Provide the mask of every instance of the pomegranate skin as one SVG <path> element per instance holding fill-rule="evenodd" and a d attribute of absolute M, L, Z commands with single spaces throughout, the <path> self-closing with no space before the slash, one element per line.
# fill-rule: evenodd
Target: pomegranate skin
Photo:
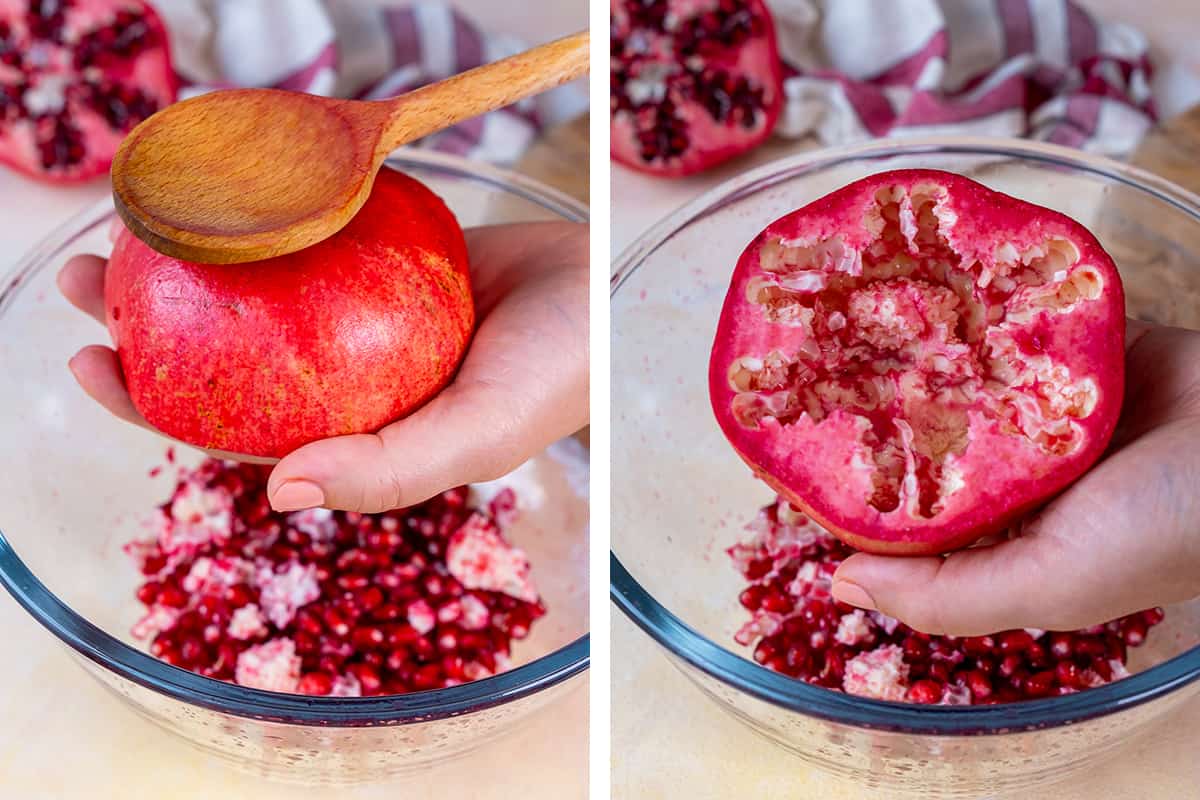
<path fill-rule="evenodd" d="M 1115 264 L 1089 230 L 1063 214 L 1007 196 L 959 175 L 933 170 L 897 170 L 863 178 L 775 221 L 754 239 L 738 260 L 719 321 L 710 363 L 710 399 L 720 427 L 739 456 L 772 488 L 846 543 L 860 550 L 894 556 L 947 553 L 1007 528 L 1063 490 L 1102 457 L 1117 423 L 1124 392 L 1124 294 Z M 912 326 L 885 328 L 903 315 L 905 298 L 923 313 Z M 935 292 L 942 292 L 939 313 L 951 315 L 937 339 L 931 310 Z M 750 370 L 771 353 L 782 354 L 774 369 Z M 875 305 L 853 319 L 865 292 L 873 292 Z M 930 367 L 934 355 L 947 355 L 936 377 Z M 906 258 L 922 263 L 913 271 L 894 267 Z M 1017 288 L 1006 293 L 996 286 L 1006 275 Z M 890 462 L 896 477 L 891 487 L 881 477 Z M 776 375 L 813 374 L 810 384 Z M 870 381 L 876 401 L 856 394 Z M 937 274 L 936 260 L 954 265 Z M 932 276 L 963 273 L 940 283 Z M 894 349 L 878 346 L 889 335 Z M 977 307 L 985 322 L 967 312 Z M 894 220 L 883 219 L 888 203 Z"/>
<path fill-rule="evenodd" d="M 345 228 L 326 240 L 298 252 L 249 264 L 217 265 L 191 263 L 160 254 L 124 230 L 114 246 L 105 279 L 106 319 L 135 408 L 153 425 L 167 435 L 201 447 L 257 457 L 280 457 L 308 442 L 337 435 L 370 432 L 417 409 L 449 382 L 462 358 L 475 324 L 465 241 L 454 215 L 433 192 L 409 176 L 384 168 L 363 208 Z"/>

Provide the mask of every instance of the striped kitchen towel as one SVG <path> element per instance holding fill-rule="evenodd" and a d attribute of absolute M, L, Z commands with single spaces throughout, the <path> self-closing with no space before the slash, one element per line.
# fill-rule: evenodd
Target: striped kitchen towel
<path fill-rule="evenodd" d="M 372 99 L 390 97 L 525 49 L 525 44 L 508 37 L 487 34 L 462 15 L 441 2 L 385 3 L 356 0 L 151 0 L 168 25 L 172 38 L 173 60 L 184 87 L 181 99 L 221 87 L 274 87 L 324 95 Z M 569 85 L 434 135 L 415 145 L 500 164 L 510 164 L 520 157 L 541 128 L 572 117 L 587 109 L 587 91 Z"/>
<path fill-rule="evenodd" d="M 951 133 L 991 136 L 1030 137 L 1117 156 L 1130 152 L 1156 117 L 1149 84 L 1152 69 L 1143 35 L 1128 26 L 1100 21 L 1069 0 L 768 0 L 777 23 L 781 54 L 790 71 L 785 83 L 786 104 L 776 134 L 792 137 L 814 135 L 827 145 L 875 137 Z"/>

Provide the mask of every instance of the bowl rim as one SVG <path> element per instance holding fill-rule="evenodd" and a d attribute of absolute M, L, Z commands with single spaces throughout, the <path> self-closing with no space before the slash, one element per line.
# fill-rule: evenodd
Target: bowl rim
<path fill-rule="evenodd" d="M 610 550 L 610 599 L 624 614 L 668 652 L 677 667 L 681 661 L 734 689 L 781 708 L 838 723 L 869 729 L 928 735 L 992 735 L 1055 727 L 1100 717 L 1151 701 L 1200 679 L 1200 645 L 1119 681 L 1089 690 L 1059 697 L 987 706 L 929 706 L 861 698 L 807 684 L 775 672 L 710 640 L 659 603 L 633 576 L 614 551 Z M 1200 197 L 1151 172 L 1100 156 L 1052 144 L 996 137 L 933 136 L 908 139 L 877 141 L 814 150 L 782 158 L 731 178 L 676 209 L 630 243 L 614 261 L 610 279 L 610 300 L 645 261 L 679 231 L 740 198 L 810 171 L 868 159 L 936 154 L 996 156 L 1057 166 L 1097 175 L 1145 193 L 1172 206 L 1200 222 Z M 612 317 L 613 333 L 619 323 Z"/>
<path fill-rule="evenodd" d="M 130 681 L 173 699 L 233 716 L 290 724 L 341 727 L 421 723 L 480 711 L 524 698 L 556 685 L 590 668 L 590 631 L 546 655 L 496 675 L 452 687 L 404 694 L 367 697 L 308 696 L 259 690 L 216 680 L 167 664 L 101 630 L 53 594 L 28 568 L 0 529 L 0 583 L 34 619 L 79 655 Z M 386 162 L 394 168 L 432 171 L 446 177 L 471 180 L 521 198 L 571 222 L 587 222 L 590 212 L 585 204 L 532 178 L 450 154 L 408 148 L 395 152 Z M 114 211 L 110 196 L 73 216 L 34 246 L 1 280 L 0 315 L 31 276 L 47 267 L 73 240 Z"/>

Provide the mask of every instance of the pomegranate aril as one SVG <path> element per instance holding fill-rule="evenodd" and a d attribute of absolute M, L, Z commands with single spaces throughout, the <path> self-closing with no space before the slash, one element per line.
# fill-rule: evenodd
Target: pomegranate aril
<path fill-rule="evenodd" d="M 167 584 L 162 586 L 157 597 L 157 602 L 162 605 L 174 608 L 182 608 L 189 604 L 189 598 L 186 592 L 173 584 Z"/>
<path fill-rule="evenodd" d="M 765 591 L 762 586 L 754 585 L 744 590 L 739 596 L 739 601 L 744 608 L 752 611 L 757 610 L 761 605 Z"/>
<path fill-rule="evenodd" d="M 370 584 L 370 578 L 365 575 L 357 574 L 340 575 L 336 580 L 337 584 L 341 589 L 348 591 L 365 590 Z"/>
<path fill-rule="evenodd" d="M 1003 633 L 999 636 L 998 645 L 999 650 L 1004 653 L 1016 653 L 1026 651 L 1035 644 L 1033 637 L 1027 632 L 1023 630 L 1015 630 Z"/>
<path fill-rule="evenodd" d="M 771 588 L 765 593 L 760 606 L 765 610 L 776 613 L 785 613 L 792 610 L 794 604 L 791 598 L 783 591 L 777 588 Z"/>
<path fill-rule="evenodd" d="M 379 693 L 382 683 L 379 675 L 375 668 L 363 663 L 355 663 L 346 667 L 346 672 L 358 680 L 363 695 L 370 695 Z"/>
<path fill-rule="evenodd" d="M 1048 695 L 1051 691 L 1055 684 L 1056 678 L 1056 672 L 1053 670 L 1047 670 L 1032 674 L 1024 680 L 1022 688 L 1027 696 L 1034 697 L 1042 697 Z"/>
<path fill-rule="evenodd" d="M 742 600 L 749 589 L 764 593 L 784 590 L 805 567 L 805 575 L 830 574 L 850 551 L 829 538 L 804 546 L 800 555 L 781 557 L 778 562 L 737 553 L 741 564 L 765 561 L 766 571 L 776 575 L 769 586 L 754 583 L 744 589 L 738 601 L 758 622 L 769 618 L 773 634 L 752 640 L 754 660 L 767 668 L 829 688 L 842 689 L 846 661 L 880 646 L 897 645 L 908 674 L 905 690 L 912 702 L 964 702 L 989 704 L 1069 693 L 1113 679 L 1115 663 L 1125 663 L 1126 632 L 1133 630 L 1135 640 L 1142 624 L 1157 617 L 1152 611 L 1135 614 L 1105 626 L 1098 626 L 1093 633 L 1069 632 L 1008 631 L 991 636 L 957 638 L 922 634 L 879 616 L 861 617 L 863 624 L 869 620 L 872 636 L 866 637 L 841 617 L 853 611 L 839 608 L 820 593 L 788 596 L 795 605 L 793 615 L 780 620 L 764 608 L 749 608 Z M 762 516 L 779 520 L 772 506 Z M 835 640 L 830 632 L 837 629 L 841 638 Z"/>
<path fill-rule="evenodd" d="M 341 638 L 350 634 L 350 624 L 344 616 L 334 609 L 327 609 L 323 616 L 324 625 L 332 635 Z"/>
<path fill-rule="evenodd" d="M 1077 665 L 1070 661 L 1060 661 L 1055 667 L 1055 679 L 1059 686 L 1077 688 L 1080 682 L 1080 671 Z"/>
<path fill-rule="evenodd" d="M 417 669 L 414 674 L 412 679 L 412 683 L 415 688 L 419 690 L 425 690 L 437 688 L 441 686 L 443 679 L 441 668 L 437 665 L 433 664 L 427 664 Z"/>
<path fill-rule="evenodd" d="M 355 648 L 366 651 L 375 649 L 384 645 L 387 637 L 382 629 L 372 626 L 355 628 L 351 637 L 351 642 Z"/>
<path fill-rule="evenodd" d="M 301 676 L 297 689 L 298 693 L 309 695 L 327 695 L 332 691 L 333 685 L 333 681 L 328 674 L 321 672 L 310 672 Z"/>
<path fill-rule="evenodd" d="M 927 642 L 918 636 L 914 635 L 910 635 L 904 639 L 902 647 L 905 658 L 911 661 L 917 661 L 926 659 L 929 655 L 929 647 Z"/>
<path fill-rule="evenodd" d="M 987 674 L 980 670 L 970 670 L 964 676 L 964 683 L 970 691 L 974 700 L 982 700 L 991 696 L 993 689 L 992 683 Z"/>
<path fill-rule="evenodd" d="M 1050 651 L 1053 656 L 1060 660 L 1068 658 L 1073 654 L 1074 644 L 1073 638 L 1070 634 L 1064 633 L 1052 633 L 1050 636 Z"/>
<path fill-rule="evenodd" d="M 138 588 L 136 595 L 137 599 L 143 604 L 148 606 L 155 603 L 161 589 L 161 584 L 156 581 L 147 581 Z"/>
<path fill-rule="evenodd" d="M 1121 628 L 1121 635 L 1126 645 L 1133 646 L 1140 646 L 1145 640 L 1148 627 L 1144 620 L 1136 617 L 1124 619 Z"/>
<path fill-rule="evenodd" d="M 933 704 L 939 702 L 942 698 L 944 689 L 944 685 L 934 680 L 930 680 L 926 679 L 917 681 L 910 686 L 907 695 L 907 699 L 911 702 L 925 704 Z"/>

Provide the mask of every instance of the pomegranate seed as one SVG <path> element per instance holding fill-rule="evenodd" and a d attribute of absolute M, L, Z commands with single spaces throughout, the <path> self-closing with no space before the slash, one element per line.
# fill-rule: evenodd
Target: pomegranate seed
<path fill-rule="evenodd" d="M 1068 658 L 1072 655 L 1074 643 L 1072 636 L 1066 633 L 1053 633 L 1050 637 L 1050 652 L 1055 658 L 1060 660 Z"/>
<path fill-rule="evenodd" d="M 967 687 L 970 691 L 973 699 L 980 700 L 988 698 L 992 693 L 993 689 L 992 684 L 989 678 L 983 671 L 977 669 L 966 672 L 964 681 Z"/>
<path fill-rule="evenodd" d="M 1010 678 L 1019 670 L 1023 662 L 1019 654 L 1010 654 L 1003 657 L 997 669 L 998 673 L 1003 677 Z"/>
<path fill-rule="evenodd" d="M 351 637 L 351 641 L 354 647 L 360 650 L 368 651 L 380 647 L 385 643 L 386 637 L 383 630 L 377 627 L 371 626 L 365 626 L 354 629 Z"/>
<path fill-rule="evenodd" d="M 333 681 L 327 673 L 321 672 L 311 672 L 302 675 L 297 690 L 299 693 L 309 695 L 327 695 L 332 691 Z"/>
<path fill-rule="evenodd" d="M 739 601 L 743 607 L 751 611 L 756 610 L 761 606 L 765 590 L 760 585 L 752 585 L 743 591 L 739 596 Z M 153 601 L 145 601 L 148 603 Z"/>
<path fill-rule="evenodd" d="M 1003 653 L 1015 653 L 1027 651 L 1034 645 L 1035 641 L 1029 633 L 1023 630 L 1014 630 L 1001 634 L 998 643 L 999 650 Z"/>
<path fill-rule="evenodd" d="M 1042 697 L 1050 693 L 1055 684 L 1056 678 L 1056 674 L 1055 670 L 1045 670 L 1031 675 L 1025 679 L 1022 687 L 1026 695 L 1033 697 Z"/>
<path fill-rule="evenodd" d="M 346 668 L 346 672 L 356 678 L 359 682 L 363 695 L 370 695 L 378 693 L 382 685 L 378 672 L 372 667 L 363 663 L 355 663 L 350 665 Z"/>
<path fill-rule="evenodd" d="M 784 613 L 790 611 L 793 607 L 793 603 L 790 597 L 785 593 L 777 589 L 772 589 L 767 591 L 762 600 L 761 607 L 766 610 L 777 613 Z"/>
<path fill-rule="evenodd" d="M 1055 667 L 1055 680 L 1061 686 L 1066 687 L 1077 688 L 1080 683 L 1080 672 L 1078 666 L 1074 663 L 1070 661 L 1060 661 Z"/>
<path fill-rule="evenodd" d="M 934 704 L 941 700 L 943 693 L 943 685 L 933 680 L 924 679 L 915 682 L 909 688 L 907 696 L 908 700 L 915 703 L 928 704 Z"/>
<path fill-rule="evenodd" d="M 323 618 L 326 626 L 333 635 L 342 638 L 348 635 L 350 631 L 350 627 L 348 621 L 340 614 L 336 610 L 328 609 L 325 613 Z"/>
<path fill-rule="evenodd" d="M 1136 617 L 1126 619 L 1122 624 L 1121 635 L 1126 645 L 1133 646 L 1139 646 L 1145 641 L 1147 630 L 1147 626 L 1144 620 Z"/>
<path fill-rule="evenodd" d="M 227 590 L 226 596 L 229 606 L 235 609 L 246 605 L 256 600 L 255 594 L 251 588 L 243 584 L 235 584 Z"/>
<path fill-rule="evenodd" d="M 150 605 L 154 604 L 158 597 L 162 585 L 157 581 L 147 581 L 138 588 L 136 595 L 138 600 L 145 605 Z"/>
<path fill-rule="evenodd" d="M 166 584 L 161 587 L 157 597 L 157 602 L 162 605 L 175 608 L 183 608 L 188 604 L 189 600 L 188 595 L 181 589 L 173 584 Z"/>
<path fill-rule="evenodd" d="M 905 658 L 911 661 L 920 661 L 929 657 L 929 647 L 927 642 L 918 636 L 910 635 L 904 639 L 902 647 Z"/>
<path fill-rule="evenodd" d="M 417 669 L 412 680 L 414 687 L 420 690 L 425 689 L 431 689 L 439 687 L 442 682 L 442 676 L 441 669 L 438 665 L 428 664 Z"/>
<path fill-rule="evenodd" d="M 371 580 L 366 575 L 356 574 L 340 575 L 336 580 L 338 586 L 342 589 L 347 591 L 364 590 L 370 585 Z"/>
<path fill-rule="evenodd" d="M 990 636 L 983 636 L 979 637 L 967 637 L 962 640 L 961 645 L 964 652 L 969 655 L 974 656 L 984 655 L 992 653 L 994 648 L 994 639 Z"/>
<path fill-rule="evenodd" d="M 760 579 L 769 573 L 772 567 L 771 559 L 760 559 L 749 564 L 745 571 L 745 576 L 750 580 L 756 580 Z"/>
<path fill-rule="evenodd" d="M 384 594 L 377 586 L 368 586 L 355 595 L 355 600 L 359 608 L 364 612 L 372 612 L 384 603 Z"/>
<path fill-rule="evenodd" d="M 1165 617 L 1165 613 L 1163 609 L 1159 607 L 1155 607 L 1142 612 L 1142 618 L 1148 627 L 1152 627 L 1162 622 Z"/>

